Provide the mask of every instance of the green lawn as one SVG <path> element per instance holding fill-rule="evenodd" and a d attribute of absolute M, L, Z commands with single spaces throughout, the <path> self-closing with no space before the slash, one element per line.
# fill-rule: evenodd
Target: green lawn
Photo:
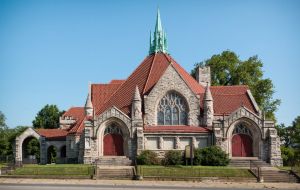
<path fill-rule="evenodd" d="M 280 167 L 276 167 L 281 170 L 286 170 L 287 171 L 291 170 L 291 167 L 289 166 L 278 166 Z"/>
<path fill-rule="evenodd" d="M 176 166 L 172 167 L 156 166 L 138 166 L 138 174 L 139 174 L 145 177 L 253 177 L 253 175 L 247 170 L 249 169 L 243 169 L 230 167 L 212 166 Z"/>
<path fill-rule="evenodd" d="M 6 167 L 6 163 L 0 163 L 0 168 L 4 167 L 5 165 Z"/>
<path fill-rule="evenodd" d="M 92 175 L 93 171 L 93 170 L 91 165 L 77 164 L 61 164 L 41 165 L 33 165 L 29 164 L 31 165 L 25 165 L 21 168 L 17 168 L 12 174 L 13 175 L 59 175 L 78 176 L 87 176 Z"/>

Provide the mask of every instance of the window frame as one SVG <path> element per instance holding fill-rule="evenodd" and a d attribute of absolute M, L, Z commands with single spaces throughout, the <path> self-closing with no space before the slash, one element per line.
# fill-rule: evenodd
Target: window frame
<path fill-rule="evenodd" d="M 157 112 L 156 117 L 157 125 L 188 125 L 188 117 L 187 119 L 188 113 L 188 104 L 184 96 L 175 91 L 169 91 L 159 100 L 157 106 L 156 110 Z"/>

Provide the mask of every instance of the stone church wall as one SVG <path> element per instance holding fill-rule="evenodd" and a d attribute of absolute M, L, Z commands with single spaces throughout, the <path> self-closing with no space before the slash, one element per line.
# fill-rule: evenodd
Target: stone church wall
<path fill-rule="evenodd" d="M 200 106 L 200 97 L 197 97 L 190 89 L 185 82 L 173 67 L 171 62 L 169 66 L 163 75 L 151 91 L 148 96 L 144 96 L 145 118 L 144 124 L 149 125 L 157 125 L 157 105 L 160 100 L 167 92 L 171 91 L 175 91 L 182 95 L 186 100 L 189 108 L 188 119 L 188 125 L 195 126 L 199 126 Z"/>

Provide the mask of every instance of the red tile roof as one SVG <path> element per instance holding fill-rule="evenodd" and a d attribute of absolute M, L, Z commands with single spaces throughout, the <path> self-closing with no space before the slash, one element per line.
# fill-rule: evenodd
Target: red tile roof
<path fill-rule="evenodd" d="M 109 84 L 121 84 L 127 80 L 123 80 L 113 79 L 115 80 L 111 80 Z"/>
<path fill-rule="evenodd" d="M 85 115 L 85 111 L 83 107 L 73 107 L 68 110 L 68 111 L 63 114 L 63 117 L 66 116 L 72 117 L 76 120 L 74 124 L 71 127 L 68 132 L 69 134 L 74 133 L 81 133 L 83 131 L 84 127 L 84 121 L 87 119 Z"/>
<path fill-rule="evenodd" d="M 244 106 L 254 113 L 258 113 L 257 112 L 250 98 L 247 93 L 247 90 L 249 90 L 248 86 L 242 85 L 238 85 L 240 86 L 211 86 L 210 89 L 213 97 L 214 105 L 214 111 L 216 115 L 224 115 L 222 114 L 228 115 L 230 114 L 239 108 L 239 107 Z"/>
<path fill-rule="evenodd" d="M 113 80 L 108 84 L 92 84 L 92 90 L 91 88 L 92 94 L 92 102 L 94 109 L 95 113 L 97 113 L 102 106 L 121 85 L 124 81 L 122 80 Z"/>
<path fill-rule="evenodd" d="M 64 113 L 62 117 L 67 117 L 65 116 L 72 117 L 75 119 L 80 119 L 85 116 L 85 114 L 84 107 L 71 107 L 69 110 Z"/>
<path fill-rule="evenodd" d="M 60 129 L 35 129 L 36 132 L 40 135 L 49 139 L 63 139 L 67 136 L 68 132 L 68 131 Z"/>
<path fill-rule="evenodd" d="M 84 116 L 82 119 L 76 121 L 76 122 L 69 131 L 69 134 L 73 134 L 75 133 L 79 134 L 83 132 L 84 128 L 84 124 L 85 118 Z"/>
<path fill-rule="evenodd" d="M 203 127 L 194 126 L 180 125 L 174 126 L 145 126 L 144 128 L 144 132 L 147 133 L 165 132 L 168 133 L 210 133 L 211 131 L 210 129 Z"/>
<path fill-rule="evenodd" d="M 130 108 L 133 94 L 137 85 L 141 94 L 144 95 L 148 93 L 158 81 L 161 77 L 170 64 L 174 67 L 176 71 L 180 74 L 183 79 L 195 94 L 199 94 L 204 92 L 204 88 L 199 84 L 178 64 L 168 55 L 163 53 L 157 53 L 147 56 L 145 59 L 128 78 L 127 80 L 122 83 L 120 87 L 116 90 L 106 102 L 102 101 L 100 102 L 105 104 L 98 109 L 96 109 L 96 115 L 98 115 L 110 107 L 115 106 L 123 111 L 124 113 L 129 114 L 130 112 Z"/>

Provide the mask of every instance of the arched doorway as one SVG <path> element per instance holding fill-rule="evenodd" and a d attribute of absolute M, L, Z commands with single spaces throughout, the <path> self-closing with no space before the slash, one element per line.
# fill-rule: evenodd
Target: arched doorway
<path fill-rule="evenodd" d="M 52 145 L 48 147 L 47 152 L 47 162 L 48 164 L 55 163 L 56 163 L 57 155 L 56 151 L 56 147 Z"/>
<path fill-rule="evenodd" d="M 66 156 L 66 145 L 64 145 L 63 147 L 62 145 L 60 152 L 60 156 L 61 158 L 65 158 Z"/>
<path fill-rule="evenodd" d="M 104 149 L 103 154 L 105 156 L 122 156 L 124 155 L 123 144 L 123 135 L 121 129 L 114 123 L 112 123 L 106 128 L 104 132 L 103 145 Z"/>
<path fill-rule="evenodd" d="M 252 134 L 250 130 L 244 125 L 242 124 L 240 124 L 236 126 L 233 132 L 232 141 L 232 156 L 235 157 L 249 157 L 253 156 L 253 145 Z"/>
<path fill-rule="evenodd" d="M 38 164 L 40 161 L 40 145 L 39 140 L 32 136 L 29 136 L 23 141 L 22 146 L 22 163 L 25 164 Z"/>

